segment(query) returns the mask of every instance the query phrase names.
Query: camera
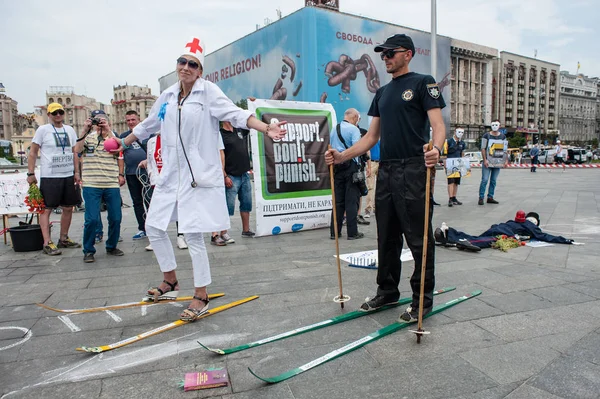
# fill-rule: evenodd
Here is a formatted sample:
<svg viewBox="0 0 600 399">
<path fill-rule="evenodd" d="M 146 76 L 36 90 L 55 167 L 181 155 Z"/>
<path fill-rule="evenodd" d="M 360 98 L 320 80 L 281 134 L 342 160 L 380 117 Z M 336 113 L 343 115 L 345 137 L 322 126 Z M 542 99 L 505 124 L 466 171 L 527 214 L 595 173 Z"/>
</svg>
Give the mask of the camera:
<svg viewBox="0 0 600 399">
<path fill-rule="evenodd" d="M 99 125 L 101 123 L 102 119 L 97 117 L 94 117 L 91 119 L 92 125 Z"/>
<path fill-rule="evenodd" d="M 368 189 L 366 182 L 366 177 L 364 172 L 362 171 L 358 171 L 353 173 L 352 178 L 352 182 L 357 185 L 360 192 L 361 196 L 365 196 L 367 195 L 369 190 Z"/>
</svg>

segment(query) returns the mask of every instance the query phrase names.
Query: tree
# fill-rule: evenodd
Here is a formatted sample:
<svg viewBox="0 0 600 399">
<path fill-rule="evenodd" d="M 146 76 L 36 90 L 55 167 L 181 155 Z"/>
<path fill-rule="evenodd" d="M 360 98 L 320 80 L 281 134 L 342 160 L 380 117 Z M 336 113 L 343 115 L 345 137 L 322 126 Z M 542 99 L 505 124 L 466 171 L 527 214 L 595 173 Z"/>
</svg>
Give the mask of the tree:
<svg viewBox="0 0 600 399">
<path fill-rule="evenodd" d="M 593 138 L 591 142 L 592 148 L 596 149 L 597 147 L 598 149 L 599 142 L 598 138 Z"/>
<path fill-rule="evenodd" d="M 242 99 L 235 103 L 235 105 L 245 110 L 249 109 L 248 108 L 247 103 L 247 99 Z"/>
<path fill-rule="evenodd" d="M 512 137 L 508 139 L 509 144 L 509 148 L 520 148 L 526 145 L 527 143 L 526 138 L 521 135 L 523 134 L 516 132 Z"/>
</svg>

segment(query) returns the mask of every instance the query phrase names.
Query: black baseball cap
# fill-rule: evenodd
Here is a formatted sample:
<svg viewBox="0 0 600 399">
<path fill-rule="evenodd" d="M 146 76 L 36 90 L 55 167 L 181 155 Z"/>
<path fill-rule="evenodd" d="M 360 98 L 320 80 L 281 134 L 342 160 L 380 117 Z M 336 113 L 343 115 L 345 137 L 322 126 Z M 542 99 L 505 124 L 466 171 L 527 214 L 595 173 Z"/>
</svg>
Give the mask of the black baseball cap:
<svg viewBox="0 0 600 399">
<path fill-rule="evenodd" d="M 408 50 L 412 50 L 411 51 L 414 58 L 415 52 L 415 48 L 412 39 L 408 36 L 404 34 L 395 34 L 395 35 L 388 37 L 384 43 L 379 45 L 375 47 L 374 52 L 381 52 L 387 49 L 395 49 L 399 47 L 402 47 Z"/>
</svg>

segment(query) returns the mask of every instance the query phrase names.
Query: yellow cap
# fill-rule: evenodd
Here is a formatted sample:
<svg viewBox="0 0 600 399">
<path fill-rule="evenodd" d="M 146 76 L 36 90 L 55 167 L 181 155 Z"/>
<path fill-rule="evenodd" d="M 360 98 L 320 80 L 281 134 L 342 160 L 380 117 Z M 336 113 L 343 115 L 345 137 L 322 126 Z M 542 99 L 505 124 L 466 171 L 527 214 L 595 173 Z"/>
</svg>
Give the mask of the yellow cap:
<svg viewBox="0 0 600 399">
<path fill-rule="evenodd" d="M 63 106 L 60 104 L 55 102 L 48 105 L 47 110 L 48 113 L 51 113 L 58 110 L 64 110 Z"/>
</svg>

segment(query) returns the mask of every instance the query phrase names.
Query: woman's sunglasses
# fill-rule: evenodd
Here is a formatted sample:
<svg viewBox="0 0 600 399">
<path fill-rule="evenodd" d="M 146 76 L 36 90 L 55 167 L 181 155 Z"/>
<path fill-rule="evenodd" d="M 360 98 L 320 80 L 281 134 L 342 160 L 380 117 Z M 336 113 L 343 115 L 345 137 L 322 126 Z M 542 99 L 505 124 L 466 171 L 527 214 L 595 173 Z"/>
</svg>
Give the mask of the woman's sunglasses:
<svg viewBox="0 0 600 399">
<path fill-rule="evenodd" d="M 60 115 L 64 115 L 65 113 L 65 111 L 63 110 L 57 110 L 53 112 L 51 112 L 51 115 L 55 116 Z"/>
<path fill-rule="evenodd" d="M 382 51 L 380 54 L 382 60 L 384 60 L 384 57 L 387 57 L 389 59 L 393 58 L 395 55 L 395 53 L 401 53 L 409 51 L 409 50 L 406 49 L 402 50 L 389 49 Z"/>
<path fill-rule="evenodd" d="M 197 69 L 199 68 L 199 64 L 195 61 L 186 59 L 187 58 L 181 57 L 177 59 L 177 61 L 178 65 L 183 66 L 187 65 L 186 64 L 192 69 Z"/>
</svg>

